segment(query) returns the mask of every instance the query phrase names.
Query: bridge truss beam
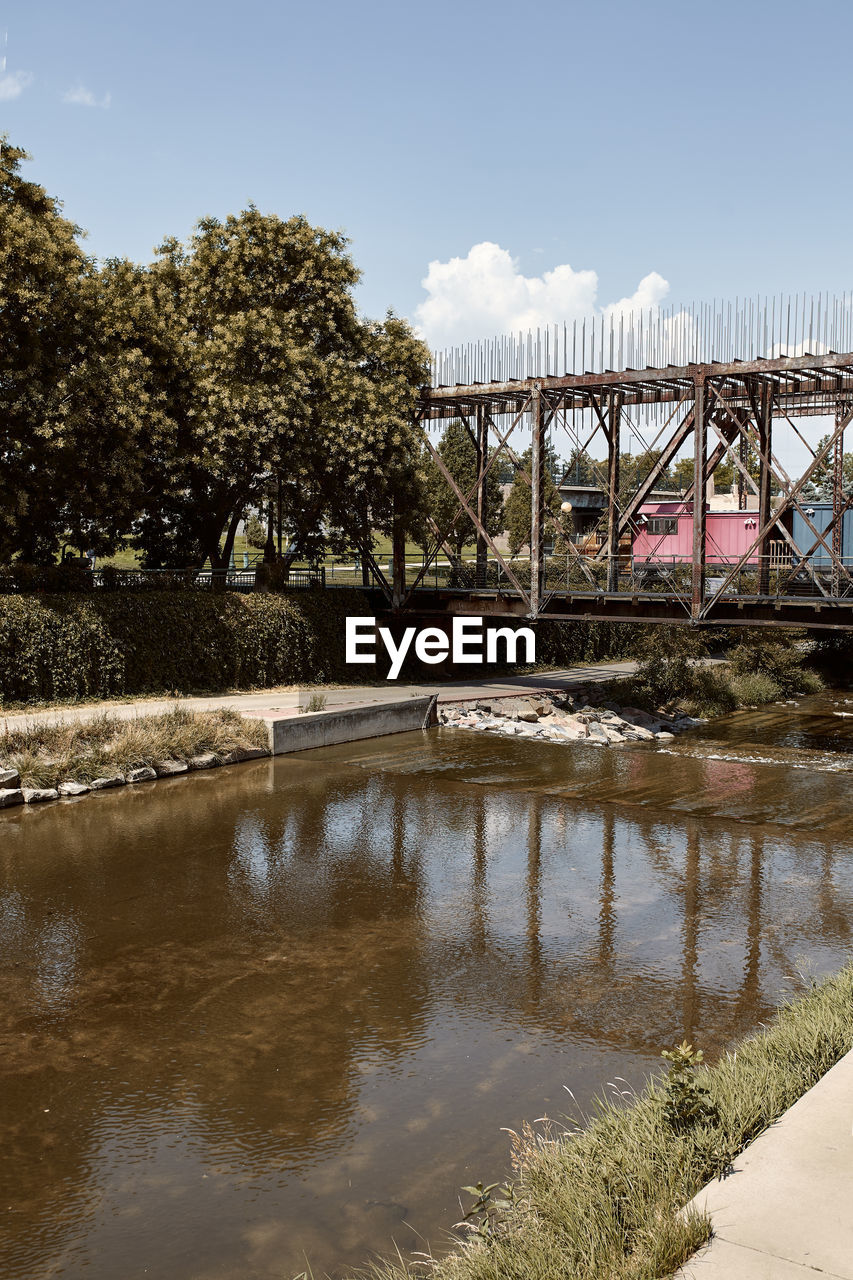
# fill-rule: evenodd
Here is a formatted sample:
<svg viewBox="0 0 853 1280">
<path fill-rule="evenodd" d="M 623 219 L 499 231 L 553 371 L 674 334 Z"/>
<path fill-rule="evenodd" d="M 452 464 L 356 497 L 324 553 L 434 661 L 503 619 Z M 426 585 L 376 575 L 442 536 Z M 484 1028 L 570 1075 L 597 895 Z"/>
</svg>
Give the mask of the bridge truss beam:
<svg viewBox="0 0 853 1280">
<path fill-rule="evenodd" d="M 403 607 L 422 609 L 426 574 L 460 518 L 471 522 L 478 547 L 474 580 L 458 584 L 483 613 L 487 597 L 504 605 L 508 615 L 535 618 L 575 616 L 645 617 L 705 624 L 722 620 L 825 626 L 853 626 L 853 564 L 843 556 L 842 528 L 853 497 L 843 492 L 843 436 L 853 417 L 853 354 L 827 354 L 567 375 L 426 389 L 417 412 L 428 450 L 459 502 L 450 529 L 435 530 L 435 542 L 417 579 L 399 598 Z M 642 519 L 640 511 L 674 461 L 692 447 L 691 483 L 672 498 L 694 517 L 690 560 L 655 566 L 658 608 L 648 602 L 651 562 L 646 558 L 640 575 L 631 550 Z M 579 545 L 548 495 L 554 491 L 546 475 L 547 445 L 561 427 L 576 458 L 591 466 L 605 502 L 595 535 Z M 486 481 L 499 461 L 508 461 L 531 492 L 530 563 L 528 572 L 500 550 L 487 528 Z M 709 541 L 705 495 L 709 479 L 724 460 L 730 462 L 737 482 L 738 509 L 746 513 L 751 498 L 755 514 L 747 547 L 735 556 L 718 555 Z M 465 494 L 444 464 L 429 435 L 454 418 L 465 423 L 477 448 L 476 484 Z M 815 523 L 809 486 L 819 481 L 825 490 L 828 475 L 832 486 L 832 521 L 823 530 Z M 806 447 L 810 459 L 801 477 L 793 480 L 779 458 L 788 436 Z M 636 438 L 649 466 L 627 486 L 623 481 L 623 441 Z M 810 446 L 795 420 L 830 415 L 835 425 L 817 447 Z M 547 533 L 555 532 L 564 574 L 546 554 Z M 596 469 L 590 450 L 601 435 L 606 461 Z M 801 546 L 791 533 L 794 513 L 810 544 Z M 492 553 L 496 582 L 487 584 L 487 552 Z M 529 437 L 530 471 L 520 458 Z"/>
</svg>

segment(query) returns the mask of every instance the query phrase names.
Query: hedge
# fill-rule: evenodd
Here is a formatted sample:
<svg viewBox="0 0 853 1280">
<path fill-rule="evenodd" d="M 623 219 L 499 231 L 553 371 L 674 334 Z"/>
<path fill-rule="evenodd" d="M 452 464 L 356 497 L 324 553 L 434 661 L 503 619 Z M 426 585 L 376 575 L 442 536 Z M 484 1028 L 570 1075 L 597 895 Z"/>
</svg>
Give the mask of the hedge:
<svg viewBox="0 0 853 1280">
<path fill-rule="evenodd" d="M 371 614 L 366 598 L 358 590 L 274 595 L 182 591 L 116 592 L 0 597 L 0 702 L 15 703 L 93 699 L 136 694 L 260 688 L 283 684 L 353 681 L 352 669 L 344 665 L 344 618 L 349 614 Z"/>
<path fill-rule="evenodd" d="M 381 659 L 373 668 L 348 668 L 344 661 L 344 628 L 346 616 L 374 614 L 367 597 L 357 590 L 310 591 L 287 594 L 240 594 L 171 589 L 0 596 L 0 702 L 7 704 L 83 700 L 157 693 L 216 692 L 231 688 L 249 689 L 301 683 L 353 683 L 368 677 L 381 679 L 386 668 Z M 623 656 L 632 651 L 638 631 L 637 627 L 595 621 L 539 624 L 537 654 L 540 664 L 561 665 Z M 403 678 L 422 680 L 426 674 L 417 662 L 408 661 Z M 490 667 L 473 670 L 467 665 L 459 675 L 489 674 Z M 490 620 L 492 625 L 507 625 L 505 620 Z"/>
</svg>

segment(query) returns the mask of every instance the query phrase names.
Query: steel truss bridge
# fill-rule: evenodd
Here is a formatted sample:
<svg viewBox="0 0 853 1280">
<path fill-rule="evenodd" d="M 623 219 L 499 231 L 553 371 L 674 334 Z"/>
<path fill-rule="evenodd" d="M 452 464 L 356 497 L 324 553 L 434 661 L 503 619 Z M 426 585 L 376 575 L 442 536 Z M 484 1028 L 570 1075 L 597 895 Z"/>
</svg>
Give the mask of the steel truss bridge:
<svg viewBox="0 0 853 1280">
<path fill-rule="evenodd" d="M 416 575 L 407 574 L 402 537 L 395 538 L 391 582 L 383 581 L 396 609 L 405 611 L 478 614 L 518 618 L 639 620 L 707 625 L 802 625 L 825 628 L 853 628 L 853 564 L 842 555 L 843 520 L 853 501 L 843 488 L 843 438 L 853 416 L 853 355 L 833 352 L 543 376 L 432 387 L 423 392 L 417 415 L 427 449 L 459 503 L 453 520 L 442 529 L 432 520 L 433 545 Z M 684 563 L 639 570 L 625 550 L 637 528 L 638 516 L 675 458 L 693 457 L 689 489 L 672 498 L 693 508 L 692 556 Z M 606 501 L 593 549 L 566 536 L 566 518 L 546 501 L 546 446 L 563 432 L 576 462 L 594 447 L 607 458 L 595 475 Z M 489 531 L 487 479 L 503 458 L 531 489 L 530 569 L 501 552 Z M 733 464 L 740 507 L 755 516 L 748 546 L 739 557 L 719 560 L 708 547 L 705 489 L 717 466 L 727 459 Z M 454 419 L 464 424 L 476 449 L 476 482 L 465 492 L 448 470 L 431 436 Z M 620 481 L 620 463 L 629 438 L 658 459 L 627 495 Z M 808 498 L 810 480 L 832 471 L 832 511 L 829 527 L 818 529 Z M 469 519 L 476 531 L 477 555 L 474 567 L 459 564 L 450 540 L 458 519 Z M 779 460 L 790 441 L 809 452 L 806 470 L 795 480 Z M 801 419 L 816 416 L 832 418 L 828 435 L 819 446 L 806 441 Z M 430 585 L 430 570 L 441 556 L 457 569 L 451 585 Z M 793 541 L 790 516 L 797 511 L 807 532 L 807 545 Z M 560 554 L 546 555 L 548 540 L 559 538 Z"/>
</svg>

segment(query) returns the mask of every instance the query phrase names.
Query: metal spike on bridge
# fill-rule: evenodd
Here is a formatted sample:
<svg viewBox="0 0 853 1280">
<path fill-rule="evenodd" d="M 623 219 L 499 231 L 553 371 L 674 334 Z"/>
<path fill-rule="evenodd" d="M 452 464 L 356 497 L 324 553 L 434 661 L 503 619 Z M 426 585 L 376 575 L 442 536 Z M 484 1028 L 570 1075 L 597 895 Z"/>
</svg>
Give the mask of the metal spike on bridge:
<svg viewBox="0 0 853 1280">
<path fill-rule="evenodd" d="M 432 386 L 443 387 L 585 373 L 596 373 L 717 362 L 750 361 L 765 358 L 848 351 L 853 343 L 853 292 L 758 296 L 725 301 L 636 308 L 612 306 L 584 318 L 517 333 L 500 335 L 432 353 Z"/>
</svg>

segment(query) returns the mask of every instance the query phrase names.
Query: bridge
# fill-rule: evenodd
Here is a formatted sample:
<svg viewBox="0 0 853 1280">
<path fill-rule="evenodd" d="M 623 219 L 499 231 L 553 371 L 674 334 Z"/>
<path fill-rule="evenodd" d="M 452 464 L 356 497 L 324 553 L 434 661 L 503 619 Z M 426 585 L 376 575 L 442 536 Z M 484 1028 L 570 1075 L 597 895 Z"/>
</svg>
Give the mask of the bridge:
<svg viewBox="0 0 853 1280">
<path fill-rule="evenodd" d="M 639 620 L 697 625 L 800 625 L 823 628 L 853 628 L 853 558 L 844 555 L 845 528 L 853 518 L 853 492 L 844 492 L 843 435 L 853 419 L 853 299 L 751 301 L 733 310 L 730 304 L 651 316 L 598 317 L 584 326 L 473 345 L 433 359 L 434 385 L 423 391 L 417 414 L 427 450 L 459 504 L 453 519 L 444 529 L 431 520 L 433 543 L 417 573 L 407 570 L 402 539 L 395 538 L 389 594 L 396 610 L 525 618 Z M 580 538 L 570 531 L 570 502 L 557 511 L 545 472 L 549 441 L 595 468 L 601 512 L 593 533 Z M 530 489 L 529 563 L 512 559 L 489 531 L 487 479 L 503 460 Z M 633 555 L 637 533 L 649 524 L 644 514 L 652 498 L 672 497 L 693 526 L 688 552 L 676 558 Z M 732 463 L 742 526 L 737 554 L 721 554 L 709 534 L 708 487 L 714 472 L 723 461 Z M 445 464 L 432 437 L 452 420 L 463 423 L 476 450 L 476 482 L 464 491 Z M 619 469 L 629 439 L 653 462 L 626 492 Z M 476 561 L 461 565 L 449 538 L 460 518 L 471 522 L 476 540 Z M 661 478 L 677 458 L 691 458 L 689 485 L 675 496 L 657 493 Z M 805 418 L 830 419 L 820 444 L 808 441 Z M 808 459 L 796 478 L 782 462 L 795 448 Z M 814 481 L 828 489 L 823 520 L 815 513 Z M 429 579 L 440 557 L 455 570 L 440 584 Z M 595 444 L 607 461 L 596 465 L 590 451 Z M 630 367 L 637 356 L 654 362 Z"/>
</svg>

